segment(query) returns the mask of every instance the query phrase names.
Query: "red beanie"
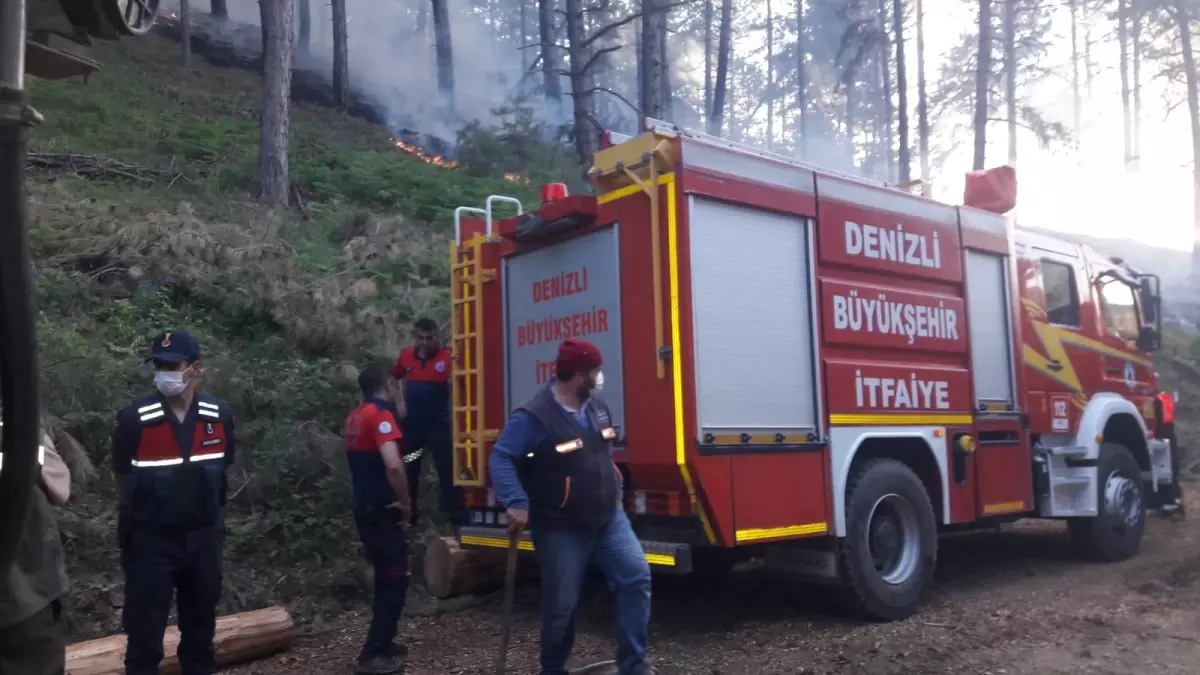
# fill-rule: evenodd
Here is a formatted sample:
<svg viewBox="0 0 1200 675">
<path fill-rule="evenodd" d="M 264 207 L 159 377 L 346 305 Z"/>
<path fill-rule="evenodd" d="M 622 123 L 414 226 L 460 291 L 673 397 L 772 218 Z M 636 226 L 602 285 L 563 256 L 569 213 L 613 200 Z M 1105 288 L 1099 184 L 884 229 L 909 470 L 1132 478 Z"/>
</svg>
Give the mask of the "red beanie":
<svg viewBox="0 0 1200 675">
<path fill-rule="evenodd" d="M 581 373 L 587 373 L 601 366 L 602 362 L 601 354 L 597 347 L 589 342 L 581 340 L 566 340 L 559 345 L 556 364 L 556 372 L 572 374 Z"/>
</svg>

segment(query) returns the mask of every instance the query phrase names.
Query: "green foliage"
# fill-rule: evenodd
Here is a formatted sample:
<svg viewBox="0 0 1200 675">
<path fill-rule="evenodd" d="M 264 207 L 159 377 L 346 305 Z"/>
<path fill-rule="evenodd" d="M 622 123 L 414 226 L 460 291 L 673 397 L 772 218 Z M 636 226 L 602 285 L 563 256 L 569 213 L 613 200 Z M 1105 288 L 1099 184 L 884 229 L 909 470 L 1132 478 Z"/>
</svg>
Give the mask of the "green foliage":
<svg viewBox="0 0 1200 675">
<path fill-rule="evenodd" d="M 498 131 L 474 126 L 463 133 L 460 168 L 435 165 L 394 147 L 387 130 L 328 110 L 299 105 L 293 108 L 290 176 L 302 203 L 282 214 L 254 204 L 261 81 L 252 74 L 197 65 L 187 72 L 177 70 L 177 44 L 152 36 L 99 47 L 106 68 L 89 83 L 34 81 L 29 89 L 48 122 L 33 137 L 34 150 L 93 154 L 153 169 L 163 175 L 159 181 L 135 181 L 116 173 L 88 177 L 40 174 L 31 186 L 31 241 L 35 258 L 40 357 L 45 406 L 99 470 L 92 481 L 77 486 L 74 502 L 61 518 L 73 581 L 73 638 L 84 638 L 120 630 L 109 594 L 120 578 L 115 545 L 116 487 L 108 471 L 111 430 L 116 411 L 153 387 L 142 361 L 151 336 L 166 328 L 185 328 L 201 340 L 206 390 L 231 404 L 237 419 L 238 460 L 230 472 L 225 612 L 287 600 L 300 617 L 364 592 L 359 546 L 348 511 L 349 488 L 340 441 L 341 422 L 356 402 L 355 375 L 370 359 L 393 359 L 406 335 L 405 325 L 418 313 L 447 318 L 448 230 L 456 205 L 482 206 L 489 194 L 510 194 L 532 204 L 541 181 L 574 179 L 581 173 L 557 147 L 537 140 L 539 132 L 527 110 L 517 109 Z M 428 488 L 421 497 L 426 514 L 436 510 L 436 495 Z"/>
</svg>

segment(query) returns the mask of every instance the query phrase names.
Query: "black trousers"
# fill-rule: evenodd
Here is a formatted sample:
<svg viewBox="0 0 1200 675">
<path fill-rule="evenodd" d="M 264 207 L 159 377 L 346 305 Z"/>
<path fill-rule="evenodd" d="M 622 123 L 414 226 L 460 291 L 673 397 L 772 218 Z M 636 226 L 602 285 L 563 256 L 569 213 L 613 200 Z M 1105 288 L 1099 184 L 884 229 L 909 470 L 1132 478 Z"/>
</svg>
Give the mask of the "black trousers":
<svg viewBox="0 0 1200 675">
<path fill-rule="evenodd" d="M 16 624 L 0 628 L 0 675 L 63 675 L 65 668 L 65 653 L 66 643 L 61 601 L 56 599 L 32 616 Z"/>
<path fill-rule="evenodd" d="M 177 530 L 135 523 L 129 526 L 122 538 L 122 563 L 125 574 L 125 602 L 123 610 L 123 628 L 129 638 L 124 668 L 126 675 L 157 675 L 159 665 L 164 656 L 163 639 L 173 598 L 177 600 L 178 625 L 181 636 L 178 653 L 182 675 L 211 675 L 216 669 L 213 644 L 217 607 L 222 583 L 221 563 L 224 536 L 222 524 L 187 530 Z"/>
<path fill-rule="evenodd" d="M 419 518 L 418 501 L 421 463 L 425 455 L 432 454 L 439 484 L 439 499 L 441 508 L 453 525 L 460 526 L 467 524 L 467 517 L 460 490 L 454 484 L 452 438 L 448 422 L 433 424 L 414 422 L 407 422 L 404 427 L 403 454 L 407 455 L 418 450 L 423 450 L 421 454 L 415 461 L 407 462 L 405 466 L 413 507 L 410 524 L 415 526 Z"/>
<path fill-rule="evenodd" d="M 378 656 L 387 656 L 398 631 L 398 624 L 402 616 L 409 583 L 409 565 L 407 537 L 401 516 L 396 512 L 386 508 L 369 513 L 355 514 L 355 522 L 368 558 L 374 569 L 374 593 L 371 624 L 359 658 L 360 663 Z"/>
</svg>

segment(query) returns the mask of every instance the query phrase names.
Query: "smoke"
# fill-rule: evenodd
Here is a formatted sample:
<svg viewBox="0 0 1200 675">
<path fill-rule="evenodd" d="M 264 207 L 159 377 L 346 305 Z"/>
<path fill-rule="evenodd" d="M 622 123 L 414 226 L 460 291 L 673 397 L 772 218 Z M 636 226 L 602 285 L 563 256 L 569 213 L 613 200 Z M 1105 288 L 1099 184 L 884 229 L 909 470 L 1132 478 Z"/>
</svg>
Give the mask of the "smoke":
<svg viewBox="0 0 1200 675">
<path fill-rule="evenodd" d="M 390 128 L 414 130 L 452 142 L 463 125 L 475 120 L 490 126 L 502 121 L 493 111 L 517 101 L 534 108 L 535 116 L 550 126 L 567 122 L 566 116 L 544 103 L 543 97 L 531 95 L 541 88 L 541 72 L 528 72 L 521 59 L 534 60 L 537 49 L 517 50 L 520 35 L 507 35 L 520 29 L 506 16 L 491 18 L 461 2 L 448 2 L 454 70 L 453 96 L 440 91 L 438 83 L 433 20 L 430 0 L 402 4 L 387 0 L 347 0 L 347 23 L 350 88 L 384 111 Z M 327 82 L 332 78 L 333 30 L 331 7 L 326 0 L 309 0 L 312 11 L 310 42 L 307 53 L 299 48 L 299 18 L 296 23 L 297 36 L 294 68 L 321 74 Z M 231 21 L 256 27 L 260 26 L 258 2 L 228 3 Z M 257 32 L 237 31 L 240 40 L 254 42 L 238 46 L 254 52 L 262 48 Z M 536 17 L 528 10 L 526 38 L 536 42 Z M 160 13 L 177 12 L 178 0 L 164 0 Z M 192 8 L 192 15 L 210 19 L 202 6 Z M 298 18 L 305 3 L 294 0 Z M 223 39 L 235 31 L 222 31 Z"/>
</svg>

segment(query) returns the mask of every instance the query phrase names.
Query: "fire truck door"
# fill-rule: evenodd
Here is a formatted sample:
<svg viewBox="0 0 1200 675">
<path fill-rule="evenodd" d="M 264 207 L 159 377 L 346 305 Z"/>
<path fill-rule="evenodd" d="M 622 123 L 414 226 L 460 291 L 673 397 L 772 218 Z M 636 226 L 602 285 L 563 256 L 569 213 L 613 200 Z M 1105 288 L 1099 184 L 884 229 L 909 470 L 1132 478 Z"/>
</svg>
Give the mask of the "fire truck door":
<svg viewBox="0 0 1200 675">
<path fill-rule="evenodd" d="M 1141 326 L 1139 311 L 1134 290 L 1128 285 L 1112 277 L 1104 277 L 1097 284 L 1095 290 L 1100 311 L 1100 340 L 1110 349 L 1104 351 L 1102 357 L 1104 389 L 1135 398 L 1139 408 L 1151 391 L 1150 384 L 1153 375 L 1151 362 L 1139 354 L 1135 345 Z"/>
<path fill-rule="evenodd" d="M 1030 329 L 1024 337 L 1025 345 L 1026 384 L 1031 394 L 1029 402 L 1030 432 L 1037 434 L 1073 434 L 1079 418 L 1079 407 L 1075 404 L 1083 395 L 1086 382 L 1094 382 L 1098 365 L 1093 353 L 1078 346 L 1084 332 L 1081 314 L 1080 289 L 1088 289 L 1088 282 L 1082 259 L 1076 253 L 1035 248 L 1031 251 L 1032 267 L 1023 270 L 1025 313 Z"/>
</svg>

